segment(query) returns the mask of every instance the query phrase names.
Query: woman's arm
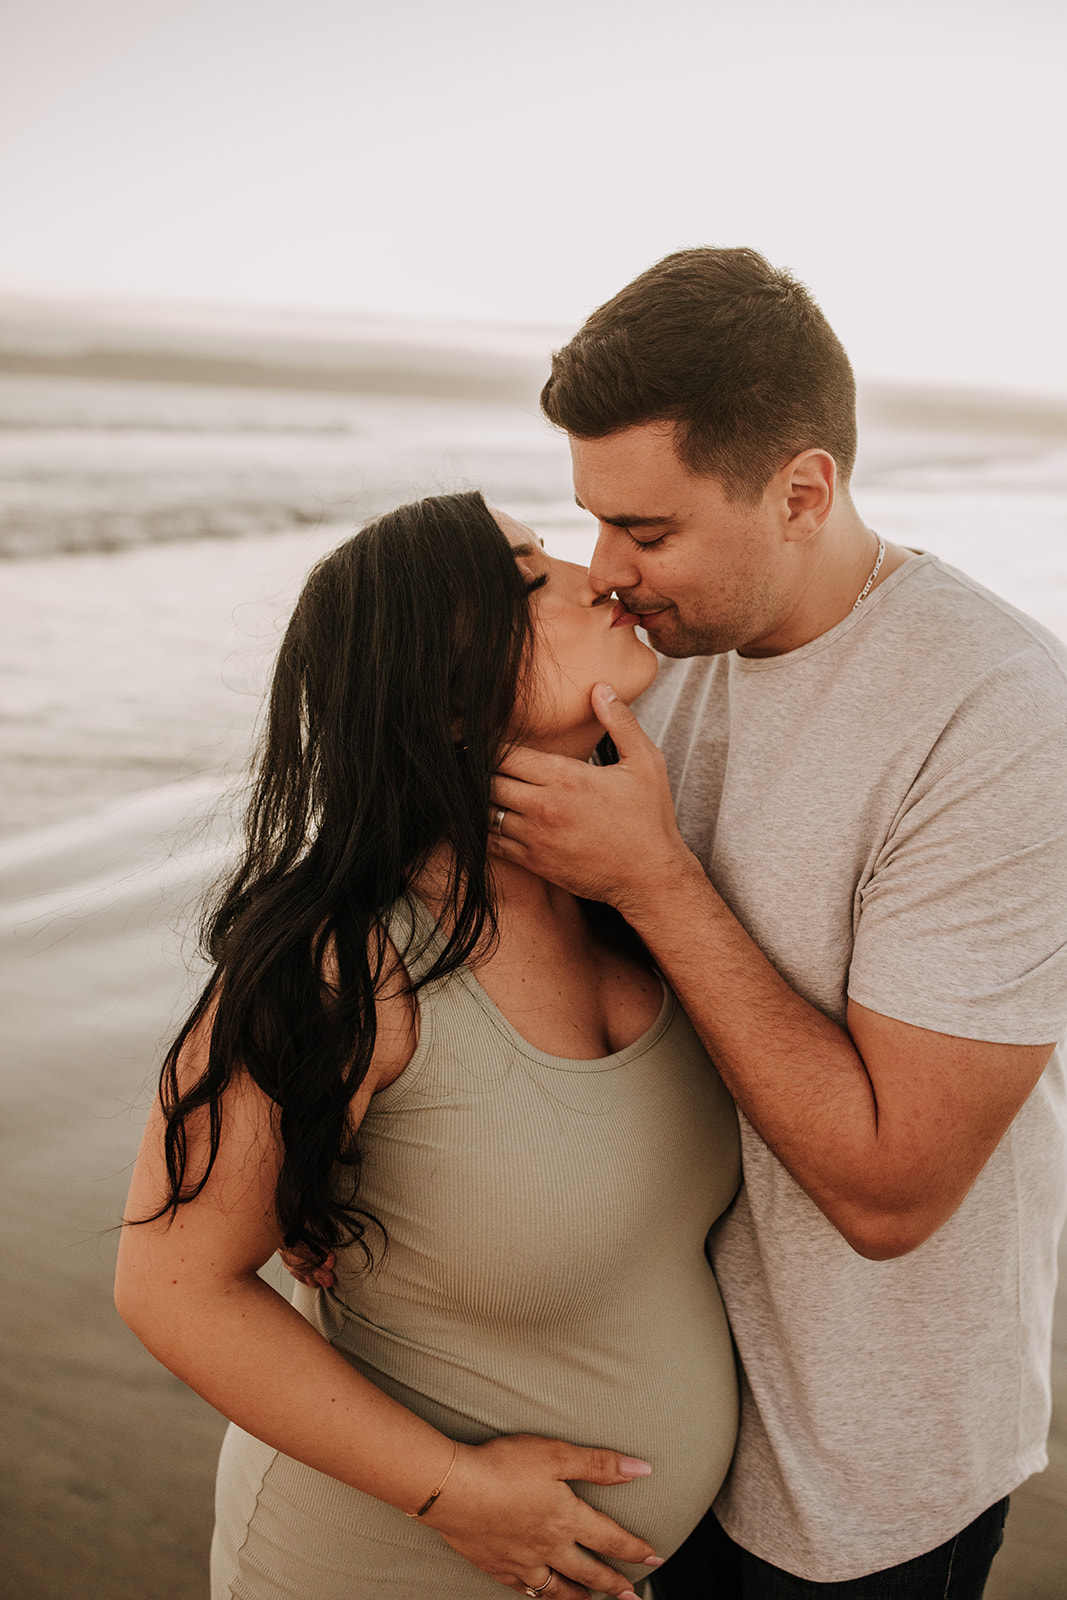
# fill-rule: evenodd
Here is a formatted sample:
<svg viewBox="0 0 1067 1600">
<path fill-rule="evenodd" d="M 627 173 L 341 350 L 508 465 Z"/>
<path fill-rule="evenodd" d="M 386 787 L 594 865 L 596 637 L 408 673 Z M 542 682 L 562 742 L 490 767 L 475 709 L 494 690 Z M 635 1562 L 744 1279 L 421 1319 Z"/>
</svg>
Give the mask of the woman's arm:
<svg viewBox="0 0 1067 1600">
<path fill-rule="evenodd" d="M 217 1409 L 267 1445 L 407 1512 L 416 1510 L 443 1478 L 454 1453 L 450 1439 L 379 1390 L 344 1360 L 257 1272 L 282 1243 L 273 1208 L 280 1154 L 269 1101 L 246 1075 L 238 1074 L 224 1096 L 222 1146 L 203 1192 L 168 1219 L 123 1227 L 115 1292 L 120 1314 L 153 1355 Z M 647 1562 L 653 1550 L 572 1494 L 566 1479 L 617 1485 L 637 1475 L 619 1454 L 518 1435 L 460 1449 L 444 1490 L 424 1519 L 472 1563 L 512 1588 L 543 1583 L 547 1566 L 575 1581 L 556 1580 L 552 1599 L 578 1600 L 584 1584 L 619 1598 L 630 1594 L 629 1583 L 588 1551 L 636 1563 Z M 131 1185 L 128 1216 L 151 1216 L 166 1190 L 159 1105 L 149 1120 Z M 395 1014 L 383 1019 L 383 1050 L 353 1107 L 358 1122 L 375 1088 L 397 1075 L 412 1047 L 403 1048 Z M 198 1077 L 209 1046 L 210 1015 L 187 1043 L 181 1068 Z M 200 1171 L 208 1140 L 206 1125 L 189 1124 L 190 1172 Z"/>
</svg>

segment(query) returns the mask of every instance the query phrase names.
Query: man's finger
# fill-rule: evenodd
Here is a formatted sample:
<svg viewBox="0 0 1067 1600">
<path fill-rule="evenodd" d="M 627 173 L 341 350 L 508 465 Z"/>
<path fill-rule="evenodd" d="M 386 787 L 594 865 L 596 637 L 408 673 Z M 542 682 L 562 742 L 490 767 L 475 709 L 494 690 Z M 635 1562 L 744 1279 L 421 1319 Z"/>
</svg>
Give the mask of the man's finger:
<svg viewBox="0 0 1067 1600">
<path fill-rule="evenodd" d="M 539 785 L 552 783 L 564 774 L 570 766 L 584 764 L 570 757 L 558 755 L 517 744 L 510 747 L 501 759 L 498 770 L 507 773 L 517 780 Z"/>
<path fill-rule="evenodd" d="M 493 809 L 493 822 L 490 829 L 494 835 L 506 835 L 511 815 L 521 815 L 534 797 L 531 785 L 520 779 L 513 778 L 499 772 L 492 779 L 490 792 Z M 503 809 L 506 813 L 499 828 L 494 824 L 497 809 Z"/>
<path fill-rule="evenodd" d="M 640 750 L 655 749 L 630 706 L 620 699 L 610 684 L 598 683 L 592 690 L 592 706 L 598 720 L 612 739 L 622 760 Z"/>
<path fill-rule="evenodd" d="M 525 865 L 526 847 L 518 840 L 491 833 L 489 841 L 489 855 L 520 865 Z"/>
</svg>

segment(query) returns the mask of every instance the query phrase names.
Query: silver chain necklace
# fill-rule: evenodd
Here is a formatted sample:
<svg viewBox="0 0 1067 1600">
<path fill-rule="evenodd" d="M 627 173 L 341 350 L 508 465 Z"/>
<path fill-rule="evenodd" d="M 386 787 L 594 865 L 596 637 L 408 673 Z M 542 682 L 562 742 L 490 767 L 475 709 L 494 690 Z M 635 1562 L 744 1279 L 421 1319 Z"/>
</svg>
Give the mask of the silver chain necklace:
<svg viewBox="0 0 1067 1600">
<path fill-rule="evenodd" d="M 874 583 L 883 562 L 886 548 L 885 542 L 880 536 L 876 535 L 878 539 L 878 552 L 875 564 L 864 586 L 851 609 L 854 611 L 858 609 L 869 593 Z"/>
</svg>

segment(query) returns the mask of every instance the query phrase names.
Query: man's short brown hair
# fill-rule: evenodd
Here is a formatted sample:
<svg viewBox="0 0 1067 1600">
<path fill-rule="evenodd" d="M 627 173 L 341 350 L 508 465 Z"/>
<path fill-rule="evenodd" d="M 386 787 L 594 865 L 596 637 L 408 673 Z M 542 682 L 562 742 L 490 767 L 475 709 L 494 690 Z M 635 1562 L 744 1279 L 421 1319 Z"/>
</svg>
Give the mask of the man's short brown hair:
<svg viewBox="0 0 1067 1600">
<path fill-rule="evenodd" d="M 846 353 L 807 288 L 748 248 L 695 248 L 671 254 L 646 271 L 595 312 L 553 360 L 552 371 L 540 398 L 547 418 L 579 439 L 598 439 L 632 426 L 655 421 L 674 422 L 678 457 L 693 472 L 718 477 L 734 500 L 756 499 L 779 468 L 802 450 L 821 447 L 836 458 L 840 483 L 848 483 L 856 451 L 855 383 Z"/>
</svg>

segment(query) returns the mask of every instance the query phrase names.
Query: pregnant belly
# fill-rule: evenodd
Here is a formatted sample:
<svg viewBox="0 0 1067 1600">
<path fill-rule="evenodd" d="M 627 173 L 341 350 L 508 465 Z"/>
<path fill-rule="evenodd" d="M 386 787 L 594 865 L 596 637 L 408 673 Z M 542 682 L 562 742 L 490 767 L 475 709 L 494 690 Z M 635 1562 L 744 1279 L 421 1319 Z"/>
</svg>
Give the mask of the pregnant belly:
<svg viewBox="0 0 1067 1600">
<path fill-rule="evenodd" d="M 437 1328 L 433 1344 L 397 1333 L 359 1315 L 323 1291 L 298 1290 L 295 1300 L 304 1315 L 374 1384 L 451 1437 L 473 1445 L 504 1433 L 533 1433 L 581 1445 L 607 1447 L 651 1462 L 652 1475 L 621 1486 L 572 1485 L 577 1493 L 625 1527 L 648 1540 L 664 1559 L 676 1549 L 707 1510 L 724 1477 L 733 1451 L 737 1426 L 737 1391 L 733 1351 L 725 1315 L 714 1281 L 705 1271 L 669 1299 L 628 1299 L 583 1328 L 530 1329 Z M 626 1569 L 632 1580 L 648 1574 L 644 1569 Z"/>
</svg>

